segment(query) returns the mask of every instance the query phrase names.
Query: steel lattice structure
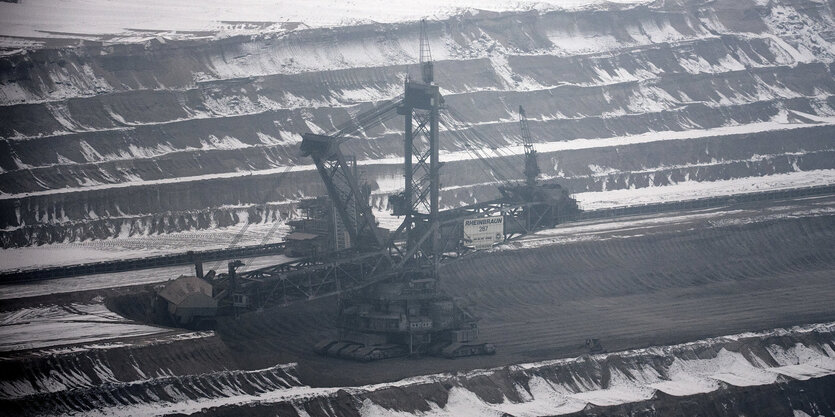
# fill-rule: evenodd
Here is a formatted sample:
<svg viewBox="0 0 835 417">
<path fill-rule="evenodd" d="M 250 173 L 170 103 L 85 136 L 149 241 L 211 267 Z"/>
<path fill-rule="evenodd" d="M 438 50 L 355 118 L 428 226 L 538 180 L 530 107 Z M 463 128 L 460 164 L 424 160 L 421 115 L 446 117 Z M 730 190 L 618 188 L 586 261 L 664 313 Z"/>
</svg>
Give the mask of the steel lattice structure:
<svg viewBox="0 0 835 417">
<path fill-rule="evenodd" d="M 345 156 L 340 150 L 339 141 L 329 136 L 306 133 L 303 137 L 301 148 L 303 154 L 312 158 L 346 228 L 354 245 L 362 245 L 374 248 L 380 248 L 382 243 L 377 233 L 375 221 L 368 203 L 368 196 L 360 190 L 355 172 L 356 164 L 349 164 Z"/>
<path fill-rule="evenodd" d="M 438 86 L 433 83 L 434 75 L 424 24 L 421 28 L 421 82 L 406 79 L 403 94 L 355 117 L 353 123 L 341 128 L 332 136 L 304 133 L 301 148 L 303 154 L 312 158 L 338 214 L 348 231 L 352 249 L 330 254 L 326 258 L 312 257 L 241 273 L 236 277 L 257 306 L 275 303 L 286 304 L 302 300 L 309 300 L 360 289 L 384 280 L 437 279 L 440 265 L 470 253 L 472 249 L 464 239 L 463 219 L 503 216 L 504 240 L 514 239 L 536 230 L 556 224 L 565 213 L 560 212 L 554 193 L 568 195 L 560 188 L 546 188 L 530 184 L 500 188 L 505 197 L 501 199 L 445 211 L 440 211 L 440 201 L 439 118 L 444 102 Z M 351 163 L 339 148 L 345 136 L 378 123 L 395 113 L 404 116 L 404 192 L 389 197 L 390 206 L 396 216 L 405 216 L 399 227 L 385 238 L 378 229 L 366 195 L 359 185 L 355 162 Z M 527 155 L 536 157 L 523 111 L 520 106 L 522 131 Z"/>
</svg>

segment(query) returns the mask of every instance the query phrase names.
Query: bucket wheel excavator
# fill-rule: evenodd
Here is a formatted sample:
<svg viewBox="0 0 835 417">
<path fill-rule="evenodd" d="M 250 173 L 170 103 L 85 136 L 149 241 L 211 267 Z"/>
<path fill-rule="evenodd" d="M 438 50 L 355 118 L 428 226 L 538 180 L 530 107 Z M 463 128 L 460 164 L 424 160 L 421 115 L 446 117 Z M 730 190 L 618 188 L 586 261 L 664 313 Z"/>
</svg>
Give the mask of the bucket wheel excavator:
<svg viewBox="0 0 835 417">
<path fill-rule="evenodd" d="M 420 24 L 420 80 L 405 79 L 403 94 L 360 113 L 328 135 L 304 133 L 300 152 L 312 159 L 323 182 L 342 229 L 347 231 L 350 248 L 239 273 L 240 262 L 230 264 L 228 274 L 217 274 L 213 283 L 222 308 L 257 309 L 271 304 L 283 305 L 334 296 L 338 297 L 337 332 L 333 337 L 316 344 L 313 350 L 324 355 L 361 361 L 369 361 L 407 355 L 435 355 L 448 358 L 495 353 L 496 347 L 479 339 L 478 320 L 462 303 L 440 290 L 440 265 L 473 252 L 553 225 L 578 209 L 576 203 L 564 189 L 539 182 L 536 157 L 525 117 L 521 111 L 522 136 L 525 144 L 525 183 L 511 182 L 497 169 L 504 159 L 485 156 L 486 149 L 501 150 L 472 129 L 460 128 L 461 115 L 446 103 L 435 80 L 426 20 Z M 388 231 L 379 227 L 370 206 L 367 189 L 359 183 L 356 161 L 343 153 L 341 145 L 360 132 L 399 116 L 403 116 L 403 191 L 388 197 L 394 215 L 404 217 L 397 230 Z M 455 136 L 457 143 L 476 143 L 465 149 L 487 166 L 489 174 L 500 180 L 502 198 L 447 210 L 440 209 L 442 163 L 439 158 L 439 127 L 442 123 L 446 128 L 443 134 Z"/>
</svg>

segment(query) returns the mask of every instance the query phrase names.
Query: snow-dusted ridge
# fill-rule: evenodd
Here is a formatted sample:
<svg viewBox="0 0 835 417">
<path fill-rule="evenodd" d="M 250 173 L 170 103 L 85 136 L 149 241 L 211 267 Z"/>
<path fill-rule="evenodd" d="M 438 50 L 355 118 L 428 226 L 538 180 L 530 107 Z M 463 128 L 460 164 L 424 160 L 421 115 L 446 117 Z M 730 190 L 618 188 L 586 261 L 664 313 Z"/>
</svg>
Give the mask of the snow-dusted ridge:
<svg viewBox="0 0 835 417">
<path fill-rule="evenodd" d="M 150 28 L 148 43 L 88 43 L 69 49 L 57 38 L 44 47 L 0 58 L 16 71 L 0 76 L 0 116 L 9 121 L 0 127 L 0 145 L 8 148 L 0 164 L 0 238 L 7 245 L 122 236 L 119 230 L 147 230 L 117 220 L 145 217 L 161 232 L 211 226 L 216 209 L 232 204 L 262 206 L 260 191 L 289 164 L 300 190 L 282 188 L 267 200 L 289 201 L 322 192 L 308 163 L 296 153 L 301 132 L 328 130 L 375 101 L 395 96 L 417 60 L 419 27 L 415 20 L 390 16 L 359 24 L 317 26 L 313 24 L 273 28 L 269 15 L 279 9 L 263 12 L 258 21 L 234 16 L 223 23 L 251 34 L 219 38 L 210 30 L 181 34 L 205 39 L 168 41 L 163 28 Z M 546 177 L 565 178 L 574 191 L 595 191 L 835 169 L 826 156 L 833 149 L 824 141 L 835 116 L 835 83 L 832 76 L 833 46 L 827 34 L 833 23 L 827 5 L 809 0 L 758 2 L 684 0 L 617 4 L 574 2 L 569 6 L 491 1 L 480 11 L 454 11 L 428 23 L 437 81 L 467 124 L 507 153 L 519 155 L 516 107 L 526 106 Z M 400 158 L 400 120 L 392 120 L 345 145 L 376 176 L 390 175 Z M 491 197 L 484 176 L 476 178 L 477 167 L 458 139 L 444 138 L 445 159 L 463 171 L 448 173 L 445 197 L 451 207 Z M 718 129 L 739 134 L 739 146 L 703 138 Z M 214 201 L 202 201 L 195 190 L 206 179 L 218 185 Z M 148 189 L 158 186 L 164 198 L 154 207 Z M 161 12 L 178 7 L 153 0 L 148 8 Z M 189 198 L 173 197 L 187 182 Z M 813 138 L 792 136 L 803 125 Z M 146 196 L 139 202 L 129 200 L 133 189 Z M 253 0 L 247 13 L 267 7 Z M 760 154 L 783 155 L 769 160 L 754 160 Z M 227 213 L 224 226 L 238 222 L 233 214 Z M 627 157 L 606 156 L 611 150 L 627 152 Z M 76 7 L 81 1 L 70 0 L 62 6 Z M 203 6 L 210 11 L 217 4 L 211 0 Z M 774 147 L 785 134 L 784 149 Z M 116 2 L 111 10 L 131 6 Z"/>
<path fill-rule="evenodd" d="M 676 140 L 685 140 L 715 136 L 729 136 L 739 134 L 765 132 L 777 130 L 800 130 L 814 126 L 835 125 L 835 116 L 827 118 L 820 118 L 819 124 L 810 125 L 795 123 L 766 122 L 706 129 L 697 129 L 685 131 L 652 132 L 631 136 L 602 138 L 580 139 L 558 142 L 553 142 L 537 145 L 538 151 L 542 153 L 638 144 Z M 313 171 L 317 168 L 312 164 L 306 165 L 285 166 L 264 170 L 251 170 L 212 174 L 189 177 L 169 178 L 157 180 L 139 180 L 110 184 L 98 184 L 86 186 L 11 194 L 0 193 L 0 201 L 29 197 L 147 185 L 166 184 L 222 178 L 232 178 L 252 176 L 264 176 L 287 172 Z M 469 151 L 455 151 L 453 152 L 442 152 L 440 158 L 442 162 L 462 161 L 475 159 Z M 402 157 L 395 157 L 357 160 L 359 165 L 402 165 Z M 512 155 L 524 155 L 523 145 L 502 147 L 503 154 Z M 487 156 L 492 159 L 497 156 Z"/>
<path fill-rule="evenodd" d="M 7 49 L 32 47 L 34 41 L 25 42 L 20 38 L 60 38 L 100 40 L 110 43 L 142 42 L 152 39 L 198 39 L 260 34 L 265 32 L 280 33 L 298 28 L 298 23 L 307 28 L 349 26 L 376 23 L 390 23 L 415 20 L 425 17 L 441 18 L 463 14 L 477 15 L 480 10 L 495 12 L 533 10 L 580 10 L 618 3 L 626 5 L 648 3 L 648 0 L 535 0 L 463 0 L 449 1 L 433 0 L 417 3 L 401 0 L 390 1 L 366 0 L 355 2 L 344 2 L 332 0 L 314 0 L 303 2 L 274 2 L 262 0 L 245 0 L 230 8 L 228 3 L 218 0 L 169 2 L 154 0 L 140 4 L 126 1 L 90 1 L 74 0 L 57 3 L 39 0 L 29 0 L 20 4 L 0 4 L 0 47 Z"/>
<path fill-rule="evenodd" d="M 221 396 L 182 399 L 176 402 L 142 402 L 126 405 L 103 407 L 90 415 L 118 415 L 191 413 L 216 407 L 290 406 L 303 411 L 306 403 L 334 401 L 338 393 L 352 397 L 362 416 L 383 416 L 500 415 L 505 412 L 518 416 L 559 415 L 580 411 L 588 405 L 609 406 L 651 400 L 659 393 L 679 397 L 794 380 L 809 380 L 835 374 L 835 353 L 831 345 L 835 323 L 823 323 L 755 332 L 743 333 L 674 345 L 468 371 L 418 376 L 393 382 L 350 387 L 316 388 L 300 384 L 254 394 L 229 389 Z M 376 401 L 376 393 L 385 392 L 389 395 L 405 395 L 414 400 L 409 394 L 427 386 L 443 386 L 447 396 L 435 399 L 434 390 L 424 391 L 429 397 L 420 396 L 421 406 L 414 410 L 392 409 Z M 499 391 L 504 398 L 498 401 L 493 396 L 485 397 L 485 380 L 497 384 L 486 388 L 489 392 Z M 292 373 L 292 367 L 280 367 L 281 371 Z"/>
<path fill-rule="evenodd" d="M 165 333 L 171 333 L 169 329 L 132 322 L 108 310 L 102 302 L 91 304 L 74 304 L 66 306 L 45 306 L 0 313 L 0 334 L 3 340 L 0 344 L 0 352 L 4 352 L 43 348 L 58 345 L 89 342 L 107 339 L 131 337 Z"/>
<path fill-rule="evenodd" d="M 563 82 L 552 85 L 521 83 L 500 85 L 468 86 L 441 88 L 446 99 L 463 100 L 480 93 L 498 93 L 506 95 L 517 93 L 548 93 L 560 95 L 561 89 L 575 87 L 583 91 L 600 92 L 605 97 L 609 95 L 607 87 L 634 88 L 628 109 L 605 109 L 602 113 L 577 116 L 568 116 L 559 114 L 543 115 L 538 120 L 566 120 L 590 117 L 613 117 L 662 110 L 675 110 L 689 104 L 703 104 L 713 107 L 804 97 L 826 100 L 830 95 L 819 90 L 807 95 L 778 84 L 773 86 L 761 78 L 763 74 L 773 77 L 773 73 L 792 68 L 787 64 L 767 65 L 748 63 L 742 69 L 726 67 L 718 68 L 709 66 L 700 70 L 685 69 L 693 75 L 719 75 L 731 77 L 737 74 L 751 75 L 755 92 L 735 92 L 730 96 L 719 95 L 717 100 L 695 101 L 684 95 L 674 97 L 657 85 L 665 81 L 665 77 L 680 77 L 680 73 L 667 73 L 659 70 L 655 73 L 626 73 L 620 72 L 614 77 L 596 67 L 598 78 L 585 82 Z M 108 115 L 117 123 L 110 127 L 97 127 L 85 126 L 73 120 L 65 105 L 50 105 L 51 101 L 33 101 L 26 104 L 45 104 L 51 115 L 64 129 L 30 135 L 14 132 L 4 139 L 19 141 L 101 132 L 129 130 L 144 126 L 153 126 L 215 118 L 219 119 L 260 115 L 276 111 L 338 109 L 353 113 L 360 105 L 391 99 L 401 93 L 403 76 L 389 82 L 382 88 L 341 89 L 329 91 L 322 98 L 308 99 L 287 93 L 279 99 L 258 94 L 254 100 L 248 96 L 239 94 L 219 98 L 205 97 L 202 102 L 194 103 L 206 107 L 202 110 L 185 107 L 187 116 L 155 121 L 126 121 L 123 116 L 108 108 Z M 176 91 L 180 93 L 207 95 L 202 88 L 186 88 L 181 90 L 173 89 L 139 90 L 133 91 Z M 503 121 L 499 120 L 488 122 L 469 122 L 474 126 Z M 541 58 L 548 55 L 534 55 Z"/>
</svg>

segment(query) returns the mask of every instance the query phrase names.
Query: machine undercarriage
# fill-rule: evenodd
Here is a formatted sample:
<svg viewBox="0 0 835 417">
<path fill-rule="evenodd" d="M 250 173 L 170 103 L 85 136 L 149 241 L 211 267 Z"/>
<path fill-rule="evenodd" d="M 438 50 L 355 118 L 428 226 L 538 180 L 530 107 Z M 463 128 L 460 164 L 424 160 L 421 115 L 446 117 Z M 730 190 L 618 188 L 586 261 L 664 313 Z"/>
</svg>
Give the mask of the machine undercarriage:
<svg viewBox="0 0 835 417">
<path fill-rule="evenodd" d="M 318 354 L 362 361 L 368 361 L 400 356 L 428 354 L 450 358 L 495 353 L 495 347 L 488 343 L 479 342 L 477 320 L 471 313 L 450 297 L 438 291 L 435 279 L 417 277 L 405 281 L 380 283 L 352 297 L 342 298 L 339 308 L 339 333 L 337 338 L 322 341 L 315 347 Z"/>
</svg>

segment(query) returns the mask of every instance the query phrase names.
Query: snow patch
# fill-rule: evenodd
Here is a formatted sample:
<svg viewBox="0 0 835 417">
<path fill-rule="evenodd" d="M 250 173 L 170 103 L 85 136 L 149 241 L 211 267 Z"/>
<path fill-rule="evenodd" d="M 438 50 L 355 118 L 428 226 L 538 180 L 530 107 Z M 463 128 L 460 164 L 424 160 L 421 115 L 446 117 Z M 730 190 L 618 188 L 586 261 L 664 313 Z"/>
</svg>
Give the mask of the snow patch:
<svg viewBox="0 0 835 417">
<path fill-rule="evenodd" d="M 596 210 L 615 207 L 620 207 L 676 201 L 683 201 L 710 197 L 799 188 L 835 184 L 835 170 L 814 170 L 808 171 L 793 172 L 756 177 L 739 178 L 727 180 L 707 181 L 703 182 L 689 181 L 671 185 L 630 189 L 623 189 L 594 192 L 577 193 L 573 195 L 584 210 Z"/>
</svg>

